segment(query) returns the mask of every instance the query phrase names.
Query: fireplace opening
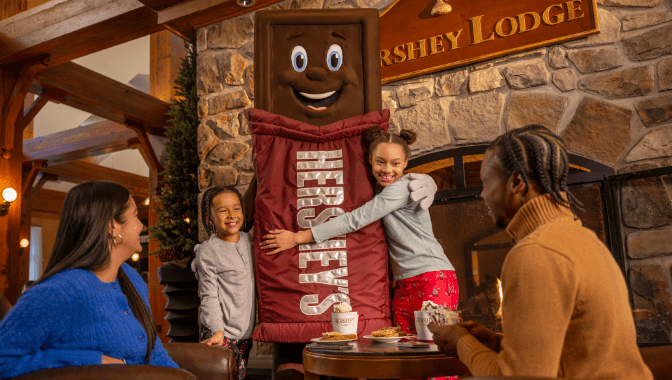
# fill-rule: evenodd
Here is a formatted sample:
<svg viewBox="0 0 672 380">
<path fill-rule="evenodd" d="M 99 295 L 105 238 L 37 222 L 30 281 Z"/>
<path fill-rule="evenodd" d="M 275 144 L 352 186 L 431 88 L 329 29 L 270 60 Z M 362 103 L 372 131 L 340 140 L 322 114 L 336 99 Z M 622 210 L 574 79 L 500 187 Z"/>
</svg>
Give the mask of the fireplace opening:
<svg viewBox="0 0 672 380">
<path fill-rule="evenodd" d="M 443 248 L 445 253 L 455 268 L 460 290 L 458 309 L 462 310 L 464 320 L 474 320 L 494 331 L 501 332 L 501 304 L 500 281 L 502 265 L 507 254 L 514 244 L 510 236 L 502 229 L 495 226 L 487 213 L 487 208 L 479 195 L 482 189 L 479 173 L 486 145 L 471 147 L 459 148 L 431 154 L 409 161 L 407 172 L 430 174 L 437 184 L 438 190 L 430 212 L 435 236 Z M 610 247 L 609 226 L 604 220 L 610 220 L 607 206 L 610 202 L 603 179 L 614 174 L 614 169 L 579 156 L 570 155 L 570 171 L 568 182 L 570 190 L 584 205 L 585 211 L 578 214 L 585 226 L 593 230 L 606 245 Z M 622 258 L 618 258 L 619 265 L 623 263 Z"/>
</svg>

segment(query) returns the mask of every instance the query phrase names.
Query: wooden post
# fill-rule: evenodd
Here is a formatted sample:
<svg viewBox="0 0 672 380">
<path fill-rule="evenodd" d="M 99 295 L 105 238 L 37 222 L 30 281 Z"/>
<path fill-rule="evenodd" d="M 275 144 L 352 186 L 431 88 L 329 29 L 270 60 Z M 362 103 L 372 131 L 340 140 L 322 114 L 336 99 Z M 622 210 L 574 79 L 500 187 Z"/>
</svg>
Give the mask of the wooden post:
<svg viewBox="0 0 672 380">
<path fill-rule="evenodd" d="M 150 35 L 150 95 L 169 103 L 175 94 L 174 82 L 177 77 L 180 67 L 181 58 L 186 56 L 187 52 L 182 39 L 168 31 L 164 30 Z M 166 296 L 162 292 L 163 286 L 158 283 L 158 268 L 162 265 L 156 255 L 149 255 L 149 294 L 150 304 L 155 321 L 160 331 L 159 336 L 164 343 L 168 341 L 166 335 L 169 325 L 164 318 L 166 314 L 164 308 L 167 301 Z M 153 211 L 160 205 L 156 196 L 156 191 L 158 184 L 158 173 L 150 167 L 150 190 L 149 225 L 154 226 L 158 220 L 158 215 Z M 149 247 L 149 253 L 159 249 L 158 242 L 150 238 Z"/>
<path fill-rule="evenodd" d="M 21 213 L 23 197 L 22 192 L 22 129 L 16 127 L 17 123 L 22 124 L 22 117 L 23 113 L 21 110 L 17 119 L 4 123 L 0 127 L 4 131 L 13 130 L 13 141 L 14 149 L 0 157 L 0 194 L 7 186 L 17 191 L 17 199 L 10 204 L 8 215 L 0 216 L 0 291 L 13 305 L 21 293 L 21 288 L 28 278 L 29 254 L 19 255 L 19 242 L 22 236 L 21 225 Z M 10 101 L 11 94 L 18 79 L 18 73 L 5 67 L 0 67 L 0 109 Z M 0 202 L 5 202 L 1 198 Z"/>
</svg>

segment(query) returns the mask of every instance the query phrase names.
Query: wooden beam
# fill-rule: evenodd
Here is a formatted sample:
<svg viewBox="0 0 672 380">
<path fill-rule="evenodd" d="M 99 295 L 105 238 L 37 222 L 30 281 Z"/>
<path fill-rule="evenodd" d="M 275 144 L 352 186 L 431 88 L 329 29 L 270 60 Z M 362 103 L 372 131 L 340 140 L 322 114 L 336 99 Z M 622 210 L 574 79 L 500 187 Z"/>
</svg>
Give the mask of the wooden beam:
<svg viewBox="0 0 672 380">
<path fill-rule="evenodd" d="M 22 180 L 23 181 L 22 188 L 22 193 L 24 198 L 30 197 L 30 190 L 32 190 L 34 182 L 38 174 L 43 167 L 46 167 L 46 161 L 42 160 L 31 161 L 30 165 L 25 165 L 24 162 L 24 174 Z M 30 167 L 26 170 L 26 166 Z"/>
<path fill-rule="evenodd" d="M 83 161 L 75 161 L 67 163 L 48 167 L 43 169 L 43 172 L 55 175 L 61 180 L 74 183 L 81 183 L 94 180 L 102 180 L 115 181 L 128 189 L 132 195 L 141 197 L 144 199 L 149 197 L 149 178 L 126 172 Z"/>
<path fill-rule="evenodd" d="M 140 152 L 151 171 L 160 172 L 164 170 L 152 146 L 144 127 L 133 122 L 128 119 L 125 123 L 126 126 L 135 131 L 138 137 L 140 148 Z"/>
<path fill-rule="evenodd" d="M 45 54 L 51 54 L 54 66 L 162 30 L 162 26 L 157 23 L 157 13 L 135 0 L 52 0 L 0 22 L 0 64 L 19 61 Z"/>
<path fill-rule="evenodd" d="M 158 12 L 158 22 L 165 27 L 181 37 L 190 41 L 195 42 L 195 30 L 202 27 L 227 19 L 251 12 L 276 3 L 283 0 L 256 0 L 252 7 L 242 7 L 237 5 L 235 0 L 187 0 Z"/>
<path fill-rule="evenodd" d="M 43 91 L 38 97 L 28 108 L 24 113 L 22 130 L 24 129 L 31 123 L 34 118 L 48 102 L 51 98 L 47 91 Z"/>
<path fill-rule="evenodd" d="M 39 178 L 38 183 L 33 186 L 30 193 L 30 199 L 33 199 L 36 195 L 43 187 L 48 181 L 57 181 L 58 177 L 54 175 L 44 173 L 40 172 L 38 176 L 39 176 Z"/>
<path fill-rule="evenodd" d="M 17 71 L 16 81 L 11 92 L 4 105 L 0 119 L 0 131 L 2 135 L 2 147 L 3 151 L 11 151 L 13 148 L 13 138 L 17 128 L 16 121 L 18 116 L 22 109 L 24 100 L 34 76 L 38 70 L 49 65 L 50 58 L 47 54 L 41 56 L 32 58 L 27 60 L 21 64 Z M 23 130 L 23 122 L 19 127 Z"/>
<path fill-rule="evenodd" d="M 122 125 L 108 121 L 102 121 L 60 132 L 23 141 L 23 153 L 24 161 L 46 160 L 50 166 L 122 150 L 128 149 L 130 144 L 134 144 L 137 140 L 136 132 Z"/>
<path fill-rule="evenodd" d="M 68 62 L 58 66 L 43 70 L 36 74 L 35 79 L 41 90 L 60 92 L 60 96 L 53 98 L 58 102 L 102 117 L 121 124 L 128 120 L 150 128 L 151 133 L 161 132 L 168 122 L 169 117 L 165 114 L 170 108 L 169 104 L 150 95 L 102 75 L 72 62 Z M 38 89 L 33 85 L 33 90 Z"/>
<path fill-rule="evenodd" d="M 146 6 L 147 7 L 154 10 L 154 11 L 158 11 L 167 8 L 185 1 L 186 0 L 137 0 Z"/>
<path fill-rule="evenodd" d="M 41 188 L 35 195 L 30 202 L 31 207 L 33 212 L 45 212 L 49 213 L 60 214 L 65 197 L 67 193 L 59 191 L 52 190 Z"/>
</svg>

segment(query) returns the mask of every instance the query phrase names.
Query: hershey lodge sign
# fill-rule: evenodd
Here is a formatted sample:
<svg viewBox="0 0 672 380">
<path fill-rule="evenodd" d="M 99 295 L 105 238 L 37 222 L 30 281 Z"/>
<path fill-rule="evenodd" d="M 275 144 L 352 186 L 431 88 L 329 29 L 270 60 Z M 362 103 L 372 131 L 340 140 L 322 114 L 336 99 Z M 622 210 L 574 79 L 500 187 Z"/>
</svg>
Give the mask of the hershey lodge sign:
<svg viewBox="0 0 672 380">
<path fill-rule="evenodd" d="M 599 32 L 596 0 L 573 0 L 560 2 L 556 0 L 521 0 L 513 1 L 491 0 L 396 0 L 380 15 L 380 58 L 382 82 L 385 83 L 490 59 L 565 41 L 585 37 Z"/>
</svg>

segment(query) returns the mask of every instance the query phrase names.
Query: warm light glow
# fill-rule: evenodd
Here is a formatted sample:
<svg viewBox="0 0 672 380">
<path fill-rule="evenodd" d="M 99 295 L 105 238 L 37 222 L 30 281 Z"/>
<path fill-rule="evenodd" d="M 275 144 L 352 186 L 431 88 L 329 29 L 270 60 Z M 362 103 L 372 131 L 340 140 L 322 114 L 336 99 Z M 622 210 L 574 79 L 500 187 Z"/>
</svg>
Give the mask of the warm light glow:
<svg viewBox="0 0 672 380">
<path fill-rule="evenodd" d="M 139 255 L 138 253 L 134 253 L 132 256 L 132 260 L 134 261 L 138 261 L 139 259 Z"/>
<path fill-rule="evenodd" d="M 496 314 L 496 317 L 502 318 L 502 311 L 503 297 L 503 293 L 502 288 L 501 281 L 498 277 L 497 279 L 498 291 L 499 291 L 500 299 L 500 306 Z"/>
<path fill-rule="evenodd" d="M 190 224 L 190 219 L 187 217 L 184 219 L 187 224 Z"/>
<path fill-rule="evenodd" d="M 144 200 L 144 205 L 148 206 L 150 203 L 150 198 L 146 198 L 145 202 Z"/>
<path fill-rule="evenodd" d="M 17 192 L 13 188 L 9 187 L 7 188 L 6 188 L 2 191 L 2 195 L 3 199 L 7 202 L 12 202 L 16 200 L 17 196 Z"/>
<path fill-rule="evenodd" d="M 27 248 L 29 245 L 29 240 L 25 238 L 24 238 L 20 240 L 20 247 L 25 248 Z"/>
</svg>

